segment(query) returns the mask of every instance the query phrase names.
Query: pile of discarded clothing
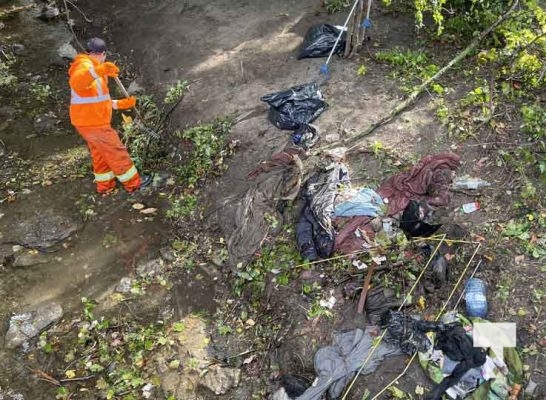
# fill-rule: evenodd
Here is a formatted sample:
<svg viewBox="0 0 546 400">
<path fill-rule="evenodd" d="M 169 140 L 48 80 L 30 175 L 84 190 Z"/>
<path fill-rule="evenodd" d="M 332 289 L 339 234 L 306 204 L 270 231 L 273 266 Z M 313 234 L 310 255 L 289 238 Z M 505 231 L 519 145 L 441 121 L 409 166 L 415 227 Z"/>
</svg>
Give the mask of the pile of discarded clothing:
<svg viewBox="0 0 546 400">
<path fill-rule="evenodd" d="M 432 223 L 435 210 L 448 205 L 450 200 L 449 187 L 453 179 L 454 171 L 459 167 L 460 158 L 451 152 L 424 157 L 408 171 L 397 174 L 387 179 L 375 190 L 367 187 L 355 188 L 351 186 L 348 170 L 340 160 L 332 164 L 307 180 L 304 186 L 304 195 L 307 205 L 303 210 L 296 231 L 298 247 L 303 258 L 310 261 L 328 257 L 335 251 L 347 254 L 361 251 L 373 245 L 375 237 L 380 231 L 387 235 L 392 235 L 393 230 L 398 226 L 407 236 L 414 237 L 430 236 L 442 226 Z"/>
<path fill-rule="evenodd" d="M 373 372 L 386 357 L 404 354 L 411 355 L 417 353 L 422 367 L 437 385 L 425 396 L 425 400 L 441 400 L 445 393 L 452 399 L 499 400 L 508 398 L 512 387 L 521 382 L 523 375 L 521 360 L 515 348 L 504 348 L 504 357 L 496 356 L 492 350 L 474 346 L 472 337 L 474 324 L 460 315 L 446 314 L 442 323 L 416 319 L 401 312 L 389 312 L 383 315 L 382 327 L 387 331 L 382 341 L 378 339 L 380 331 L 377 327 L 369 326 L 363 331 L 359 329 L 334 335 L 333 345 L 321 348 L 316 352 L 314 361 L 317 378 L 307 389 L 300 385 L 296 391 L 292 391 L 290 399 L 305 400 L 320 400 L 327 391 L 330 399 L 337 399 L 358 370 L 363 376 Z M 485 322 L 478 319 L 474 322 Z"/>
<path fill-rule="evenodd" d="M 435 322 L 415 319 L 401 312 L 391 312 L 386 314 L 383 321 L 387 332 L 384 340 L 399 347 L 402 352 L 409 355 L 417 353 L 422 366 L 437 385 L 426 395 L 426 400 L 440 400 L 445 392 L 452 399 L 464 398 L 500 400 L 507 398 L 513 385 L 522 381 L 522 365 L 515 348 L 504 348 L 504 355 L 497 356 L 492 350 L 474 346 L 473 337 L 473 322 L 460 315 L 449 313 L 444 316 L 444 322 Z M 474 322 L 485 322 L 480 319 L 475 319 Z"/>
</svg>

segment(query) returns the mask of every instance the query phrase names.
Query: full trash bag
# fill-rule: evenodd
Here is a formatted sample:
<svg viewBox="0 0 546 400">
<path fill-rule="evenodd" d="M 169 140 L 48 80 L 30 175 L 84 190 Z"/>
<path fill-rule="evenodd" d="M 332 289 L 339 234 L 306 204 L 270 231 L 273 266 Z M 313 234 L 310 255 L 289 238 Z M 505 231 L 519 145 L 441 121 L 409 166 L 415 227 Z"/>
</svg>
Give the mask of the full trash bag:
<svg viewBox="0 0 546 400">
<path fill-rule="evenodd" d="M 341 31 L 341 30 L 334 26 L 327 24 L 319 24 L 308 29 L 305 36 L 297 59 L 308 58 L 315 58 L 328 56 L 334 45 Z M 346 34 L 344 31 L 336 47 L 335 53 L 341 53 L 344 51 L 346 42 Z"/>
<path fill-rule="evenodd" d="M 305 126 L 313 121 L 327 108 L 327 104 L 323 99 L 322 95 L 316 83 L 310 83 L 296 86 L 284 91 L 267 94 L 260 99 L 271 106 L 268 117 L 269 119 L 277 128 L 285 130 L 298 130 L 301 126 Z"/>
</svg>

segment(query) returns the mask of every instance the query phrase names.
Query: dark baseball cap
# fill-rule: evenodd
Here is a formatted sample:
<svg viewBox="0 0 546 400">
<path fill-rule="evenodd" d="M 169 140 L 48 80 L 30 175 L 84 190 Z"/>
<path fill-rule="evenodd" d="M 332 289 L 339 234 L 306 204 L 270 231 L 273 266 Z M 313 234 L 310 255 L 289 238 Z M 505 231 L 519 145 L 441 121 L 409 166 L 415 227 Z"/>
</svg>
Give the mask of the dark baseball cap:
<svg viewBox="0 0 546 400">
<path fill-rule="evenodd" d="M 103 39 L 95 37 L 88 40 L 86 44 L 86 51 L 89 53 L 93 53 L 97 54 L 101 53 L 106 52 L 107 49 L 105 41 Z"/>
</svg>

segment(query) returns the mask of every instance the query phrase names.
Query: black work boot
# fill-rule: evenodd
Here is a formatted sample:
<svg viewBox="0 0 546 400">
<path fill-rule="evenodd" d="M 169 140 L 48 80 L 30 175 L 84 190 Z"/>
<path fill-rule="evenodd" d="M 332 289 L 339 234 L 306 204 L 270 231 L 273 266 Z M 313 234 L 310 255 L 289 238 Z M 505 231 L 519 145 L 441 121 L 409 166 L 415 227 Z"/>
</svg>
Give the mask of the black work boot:
<svg viewBox="0 0 546 400">
<path fill-rule="evenodd" d="M 138 190 L 144 189 L 145 188 L 149 186 L 153 181 L 153 175 L 142 175 L 141 178 L 141 182 L 140 186 Z"/>
</svg>

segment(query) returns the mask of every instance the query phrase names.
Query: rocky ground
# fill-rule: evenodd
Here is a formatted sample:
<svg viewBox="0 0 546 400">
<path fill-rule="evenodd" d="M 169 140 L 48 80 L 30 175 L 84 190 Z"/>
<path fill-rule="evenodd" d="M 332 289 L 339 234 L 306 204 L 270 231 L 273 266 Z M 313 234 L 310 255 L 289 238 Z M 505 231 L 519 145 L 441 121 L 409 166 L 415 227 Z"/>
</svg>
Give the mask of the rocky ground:
<svg viewBox="0 0 546 400">
<path fill-rule="evenodd" d="M 322 59 L 296 60 L 297 50 L 308 27 L 319 22 L 343 23 L 344 13 L 328 15 L 317 1 L 238 1 L 133 3 L 80 0 L 77 4 L 88 20 L 75 8 L 69 8 L 77 38 L 100 35 L 112 42 L 111 59 L 122 66 L 122 80 L 139 86 L 158 103 L 179 79 L 190 83 L 181 105 L 172 112 L 163 158 L 153 166 L 159 171 L 152 189 L 132 197 L 121 191 L 105 199 L 93 193 L 87 149 L 68 123 L 66 69 L 78 45 L 66 24 L 63 6 L 60 16 L 44 21 L 38 18 L 40 7 L 0 20 L 0 94 L 0 223 L 0 295 L 1 345 L 0 399 L 93 399 L 102 398 L 213 399 L 265 399 L 278 387 L 278 378 L 287 372 L 313 380 L 313 356 L 318 347 L 331 343 L 333 333 L 365 324 L 355 313 L 355 288 L 362 284 L 363 274 L 348 260 L 303 266 L 292 237 L 298 202 L 281 215 L 270 203 L 268 213 L 258 216 L 256 232 L 267 232 L 259 250 L 244 270 L 254 273 L 252 280 L 242 279 L 228 251 L 228 240 L 236 228 L 236 204 L 257 185 L 246 177 L 255 166 L 291 142 L 289 135 L 270 124 L 261 95 L 317 79 Z M 491 185 L 478 191 L 455 191 L 443 217 L 445 234 L 470 242 L 450 247 L 452 276 L 462 273 L 477 246 L 483 264 L 476 274 L 488 283 L 489 320 L 518 323 L 518 349 L 523 359 L 526 388 L 539 400 L 546 389 L 544 365 L 546 330 L 543 308 L 546 291 L 544 273 L 546 213 L 542 203 L 543 185 L 531 172 L 505 155 L 520 139 L 519 120 L 465 130 L 471 118 L 462 114 L 447 122 L 438 111 L 443 104 L 454 105 L 475 86 L 465 71 L 472 69 L 474 60 L 469 60 L 442 79 L 446 94 L 425 93 L 416 105 L 361 143 L 363 151 L 347 159 L 353 183 L 375 185 L 426 155 L 451 150 L 462 156 L 461 173 L 486 179 Z M 333 58 L 330 80 L 321 88 L 330 108 L 315 122 L 323 138 L 317 147 L 339 142 L 365 129 L 404 97 L 403 87 L 414 83 L 411 75 L 370 55 L 405 48 L 433 54 L 430 62 L 443 66 L 458 50 L 416 34 L 411 16 L 385 11 L 374 6 L 370 46 L 354 59 Z M 226 147 L 204 157 L 215 160 L 212 173 L 202 174 L 182 166 L 203 161 L 191 156 L 204 146 L 174 132 L 205 126 L 218 117 L 231 117 Z M 402 371 L 406 356 L 386 360 L 374 374 L 359 379 L 349 399 L 363 399 L 368 391 L 375 394 Z M 433 386 L 416 362 L 396 384 L 407 398 L 422 398 L 415 388 Z M 453 278 L 442 291 L 426 295 L 426 307 L 411 309 L 433 317 L 457 281 Z M 215 125 L 198 131 L 210 142 L 223 131 Z M 472 214 L 461 213 L 461 204 L 478 200 L 482 209 Z M 390 278 L 409 285 L 407 276 L 379 274 L 375 286 Z M 320 153 L 304 160 L 307 171 L 320 162 Z M 333 297 L 336 304 L 330 309 L 320 303 Z M 393 391 L 381 398 L 397 397 Z"/>
</svg>

